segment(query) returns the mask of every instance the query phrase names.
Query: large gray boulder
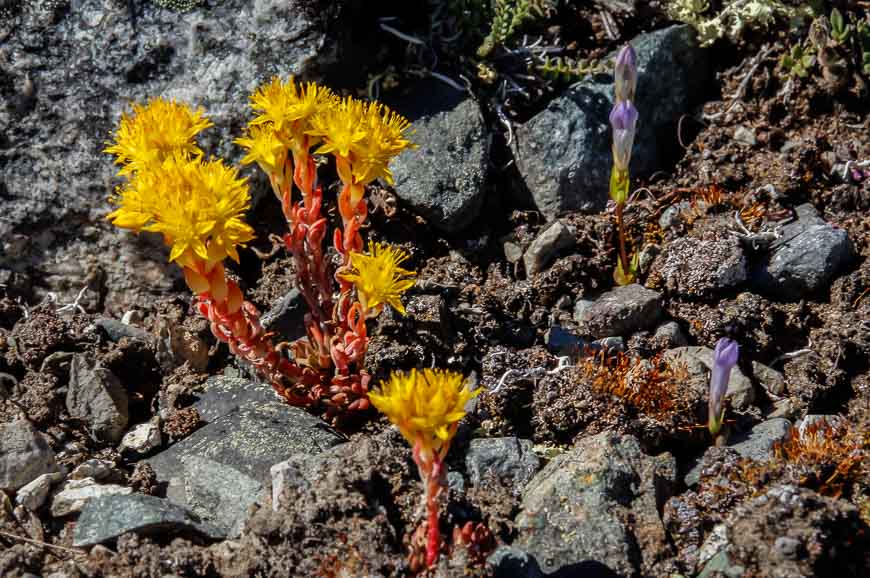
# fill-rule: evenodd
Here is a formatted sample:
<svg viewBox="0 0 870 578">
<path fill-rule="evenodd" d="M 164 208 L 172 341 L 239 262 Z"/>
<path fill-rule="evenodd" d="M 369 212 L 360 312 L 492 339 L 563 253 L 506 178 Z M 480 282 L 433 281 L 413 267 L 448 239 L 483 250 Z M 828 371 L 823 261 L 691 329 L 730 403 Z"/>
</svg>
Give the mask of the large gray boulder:
<svg viewBox="0 0 870 578">
<path fill-rule="evenodd" d="M 668 453 L 653 457 L 643 454 L 635 437 L 604 433 L 581 440 L 573 449 L 557 457 L 535 476 L 526 488 L 516 524 L 519 534 L 513 545 L 537 559 L 546 574 L 593 561 L 605 565 L 620 576 L 653 575 L 658 553 L 667 550 L 667 537 L 659 515 L 660 508 L 673 490 L 676 477 L 676 461 Z"/>
<path fill-rule="evenodd" d="M 70 302 L 82 285 L 69 283 L 69 278 L 84 278 L 98 266 L 105 276 L 106 302 L 118 308 L 151 290 L 155 295 L 172 288 L 175 268 L 166 263 L 166 255 L 159 242 L 136 241 L 128 233 L 115 230 L 103 221 L 115 171 L 110 157 L 101 151 L 129 102 L 143 102 L 154 95 L 175 98 L 203 108 L 216 125 L 201 136 L 206 152 L 239 160 L 242 150 L 232 143 L 249 117 L 248 97 L 252 90 L 275 75 L 322 79 L 327 74 L 355 80 L 362 69 L 359 62 L 369 57 L 361 32 L 355 32 L 352 12 L 363 8 L 358 0 L 336 3 L 325 13 L 300 0 L 219 0 L 181 14 L 148 1 L 131 3 L 82 0 L 73 2 L 14 2 L 18 9 L 0 24 L 0 39 L 5 57 L 0 59 L 4 106 L 0 106 L 0 195 L 4 200 L 0 231 L 0 274 L 26 276 L 36 267 L 46 291 L 54 291 L 62 302 Z M 95 292 L 85 296 L 84 306 L 99 299 Z"/>
<path fill-rule="evenodd" d="M 518 169 L 538 209 L 550 220 L 567 211 L 601 211 L 606 204 L 611 163 L 609 113 L 613 105 L 613 78 L 609 73 L 579 82 L 549 104 L 546 108 L 516 130 L 514 151 Z M 668 161 L 665 142 L 674 141 L 679 117 L 699 101 L 710 73 L 707 52 L 698 47 L 693 31 L 687 26 L 673 26 L 634 38 L 632 43 L 637 53 L 639 74 L 635 104 L 640 114 L 631 162 L 631 176 L 648 176 Z"/>
</svg>

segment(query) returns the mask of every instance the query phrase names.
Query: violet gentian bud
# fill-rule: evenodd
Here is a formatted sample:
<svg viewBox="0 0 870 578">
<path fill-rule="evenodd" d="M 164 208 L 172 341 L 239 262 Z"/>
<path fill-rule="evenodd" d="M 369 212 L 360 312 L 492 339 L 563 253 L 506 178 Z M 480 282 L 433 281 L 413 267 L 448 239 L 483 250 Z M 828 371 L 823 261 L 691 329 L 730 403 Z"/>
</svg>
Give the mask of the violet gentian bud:
<svg viewBox="0 0 870 578">
<path fill-rule="evenodd" d="M 716 344 L 713 356 L 713 366 L 711 371 L 708 412 L 708 427 L 712 435 L 717 435 L 721 427 L 724 413 L 723 401 L 728 388 L 731 369 L 736 365 L 739 355 L 739 345 L 734 341 L 723 337 Z"/>
<path fill-rule="evenodd" d="M 613 132 L 613 141 L 612 150 L 615 168 L 620 171 L 627 172 L 636 130 L 636 125 L 638 118 L 638 112 L 630 100 L 616 103 L 609 116 Z"/>
<path fill-rule="evenodd" d="M 634 50 L 630 44 L 626 44 L 618 53 L 615 61 L 614 74 L 614 93 L 616 102 L 633 101 L 636 88 L 638 74 L 637 70 L 636 55 Z"/>
</svg>

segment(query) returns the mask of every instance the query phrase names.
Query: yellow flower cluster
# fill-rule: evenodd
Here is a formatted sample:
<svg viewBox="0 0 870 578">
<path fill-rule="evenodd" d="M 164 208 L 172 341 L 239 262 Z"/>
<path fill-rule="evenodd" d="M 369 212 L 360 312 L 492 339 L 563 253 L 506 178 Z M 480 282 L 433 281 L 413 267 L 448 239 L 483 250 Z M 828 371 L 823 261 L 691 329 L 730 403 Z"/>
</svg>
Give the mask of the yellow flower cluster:
<svg viewBox="0 0 870 578">
<path fill-rule="evenodd" d="M 478 394 L 481 390 L 470 390 L 464 377 L 458 373 L 442 370 L 425 369 L 421 371 L 413 370 L 409 373 L 395 372 L 391 374 L 389 381 L 382 382 L 379 389 L 368 393 L 371 403 L 395 424 L 412 447 L 419 441 L 426 450 L 439 451 L 449 444 L 456 430 L 455 425 L 465 416 L 467 403 Z"/>
<path fill-rule="evenodd" d="M 392 175 L 388 168 L 390 160 L 405 149 L 413 146 L 407 138 L 410 122 L 383 105 L 375 102 L 367 103 L 350 97 L 340 98 L 330 91 L 313 83 L 298 86 L 292 78 L 285 82 L 276 77 L 270 83 L 259 88 L 251 97 L 251 106 L 257 115 L 249 124 L 248 135 L 235 141 L 249 152 L 242 163 L 256 162 L 269 174 L 279 173 L 288 150 L 307 155 L 310 147 L 320 145 L 315 151 L 318 155 L 330 153 L 349 167 L 349 174 L 340 166 L 340 175 L 347 183 L 351 177 L 355 184 L 365 185 L 377 178 L 383 178 L 392 185 Z"/>
<path fill-rule="evenodd" d="M 214 265 L 228 256 L 238 261 L 237 247 L 254 238 L 253 229 L 243 221 L 243 215 L 250 205 L 250 196 L 246 179 L 239 178 L 237 171 L 219 160 L 205 161 L 194 139 L 196 134 L 212 124 L 199 111 L 193 112 L 185 105 L 157 98 L 150 101 L 146 106 L 134 105 L 134 115 L 123 115 L 115 143 L 104 150 L 117 155 L 117 162 L 123 166 L 119 174 L 127 176 L 129 182 L 116 190 L 111 200 L 118 208 L 106 217 L 116 226 L 137 231 L 149 231 L 163 234 L 165 242 L 171 246 L 170 260 L 191 268 L 198 259 Z"/>
<path fill-rule="evenodd" d="M 162 233 L 167 244 L 172 246 L 170 259 L 188 267 L 196 257 L 213 264 L 222 261 L 227 255 L 238 262 L 237 246 L 253 239 L 253 230 L 242 218 L 251 203 L 246 179 L 238 178 L 237 170 L 226 166 L 220 160 L 208 161 L 175 156 L 167 159 L 159 166 L 135 174 L 126 186 L 118 189 L 112 201 L 120 206 L 107 217 L 114 225 L 124 228 Z"/>
<path fill-rule="evenodd" d="M 360 302 L 366 310 L 376 310 L 386 302 L 404 316 L 406 312 L 401 300 L 402 294 L 414 285 L 416 273 L 400 267 L 401 263 L 408 259 L 408 254 L 401 249 L 369 241 L 369 254 L 351 252 L 350 257 L 354 271 L 342 274 L 341 278 L 355 284 Z"/>
<path fill-rule="evenodd" d="M 134 103 L 132 115 L 124 113 L 115 136 L 115 142 L 104 151 L 117 156 L 115 163 L 121 165 L 119 176 L 129 175 L 159 164 L 169 157 L 180 154 L 190 157 L 202 156 L 202 150 L 196 145 L 194 138 L 198 133 L 212 125 L 211 121 L 204 117 L 201 109 L 193 111 L 186 105 L 153 97 L 146 106 Z"/>
</svg>

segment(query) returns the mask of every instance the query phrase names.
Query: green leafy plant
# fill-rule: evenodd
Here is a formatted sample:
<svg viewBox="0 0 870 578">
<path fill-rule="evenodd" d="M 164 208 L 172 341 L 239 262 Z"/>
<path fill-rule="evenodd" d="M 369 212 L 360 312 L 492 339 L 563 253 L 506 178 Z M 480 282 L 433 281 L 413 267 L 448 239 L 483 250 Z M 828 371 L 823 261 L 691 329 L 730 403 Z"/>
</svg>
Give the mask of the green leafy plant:
<svg viewBox="0 0 870 578">
<path fill-rule="evenodd" d="M 795 44 L 790 50 L 783 54 L 780 60 L 780 68 L 789 76 L 803 78 L 807 77 L 811 69 L 815 63 L 815 57 L 811 52 L 806 50 L 802 44 Z"/>
<path fill-rule="evenodd" d="M 546 16 L 553 8 L 549 0 L 493 0 L 490 31 L 477 51 L 478 57 L 485 58 L 491 54 L 495 47 L 508 41 L 524 24 L 537 18 Z"/>
<path fill-rule="evenodd" d="M 834 8 L 831 13 L 830 18 L 831 29 L 830 36 L 837 44 L 843 45 L 847 43 L 851 34 L 852 26 L 848 23 L 846 19 L 838 9 Z"/>
<path fill-rule="evenodd" d="M 574 60 L 560 56 L 552 58 L 545 57 L 544 61 L 535 68 L 542 76 L 551 80 L 562 82 L 575 82 L 593 74 L 605 71 L 604 65 L 596 60 Z"/>
<path fill-rule="evenodd" d="M 710 46 L 716 39 L 727 38 L 733 42 L 739 41 L 746 29 L 766 29 L 779 18 L 790 19 L 810 14 L 810 9 L 806 6 L 798 8 L 789 6 L 778 0 L 732 0 L 723 2 L 721 10 L 714 14 L 708 0 L 671 0 L 667 8 L 671 17 L 692 26 L 696 30 L 701 46 Z"/>
<path fill-rule="evenodd" d="M 860 52 L 860 62 L 861 70 L 864 75 L 870 76 L 870 26 L 864 21 L 859 21 L 856 27 L 856 35 Z"/>
</svg>

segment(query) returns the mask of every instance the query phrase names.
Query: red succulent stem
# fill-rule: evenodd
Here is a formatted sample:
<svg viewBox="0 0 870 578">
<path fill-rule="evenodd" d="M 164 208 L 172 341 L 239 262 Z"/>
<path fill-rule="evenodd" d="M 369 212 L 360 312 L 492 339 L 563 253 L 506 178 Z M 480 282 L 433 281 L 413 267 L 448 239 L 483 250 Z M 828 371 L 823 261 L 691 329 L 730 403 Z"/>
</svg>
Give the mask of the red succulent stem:
<svg viewBox="0 0 870 578">
<path fill-rule="evenodd" d="M 425 559 L 427 568 L 434 566 L 439 557 L 442 544 L 439 519 L 440 515 L 440 498 L 442 490 L 446 484 L 446 473 L 443 460 L 446 453 L 446 447 L 436 451 L 426 446 L 419 437 L 413 448 L 413 457 L 424 485 L 424 496 L 426 516 L 426 544 Z"/>
</svg>

